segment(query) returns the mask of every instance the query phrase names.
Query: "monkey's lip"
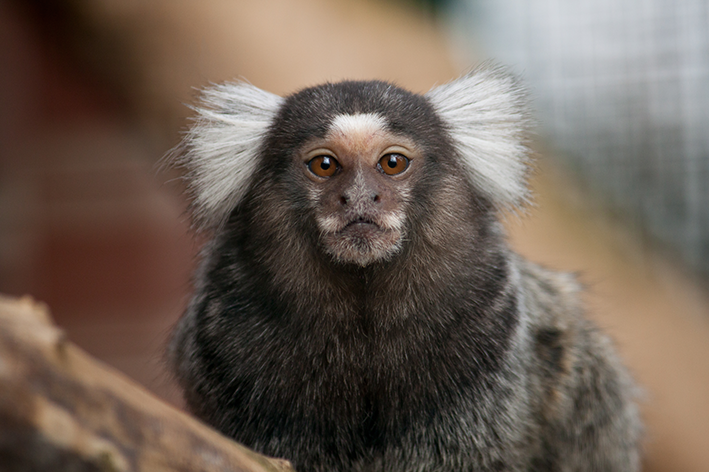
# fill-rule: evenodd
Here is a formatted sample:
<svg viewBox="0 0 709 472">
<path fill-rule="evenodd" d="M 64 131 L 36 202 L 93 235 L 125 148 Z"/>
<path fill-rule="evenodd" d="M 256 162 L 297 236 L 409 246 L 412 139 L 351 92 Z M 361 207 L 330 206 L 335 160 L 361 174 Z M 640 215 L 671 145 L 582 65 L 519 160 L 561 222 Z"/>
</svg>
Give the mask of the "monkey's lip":
<svg viewBox="0 0 709 472">
<path fill-rule="evenodd" d="M 349 222 L 343 227 L 342 232 L 350 228 L 373 229 L 381 229 L 381 227 L 371 219 L 364 217 L 357 217 Z"/>
</svg>

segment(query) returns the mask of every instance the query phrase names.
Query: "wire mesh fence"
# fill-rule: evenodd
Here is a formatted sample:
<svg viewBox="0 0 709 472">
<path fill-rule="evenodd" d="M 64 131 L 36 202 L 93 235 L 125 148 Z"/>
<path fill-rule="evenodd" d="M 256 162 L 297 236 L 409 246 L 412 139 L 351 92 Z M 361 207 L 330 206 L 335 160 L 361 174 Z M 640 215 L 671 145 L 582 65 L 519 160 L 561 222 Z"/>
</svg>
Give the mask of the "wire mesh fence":
<svg viewBox="0 0 709 472">
<path fill-rule="evenodd" d="M 481 44 L 486 54 L 512 66 L 530 83 L 544 133 L 558 153 L 588 186 L 594 189 L 606 205 L 646 236 L 673 248 L 691 268 L 709 280 L 709 2 L 704 0 L 503 0 L 454 0 L 451 18 L 468 42 Z"/>
</svg>

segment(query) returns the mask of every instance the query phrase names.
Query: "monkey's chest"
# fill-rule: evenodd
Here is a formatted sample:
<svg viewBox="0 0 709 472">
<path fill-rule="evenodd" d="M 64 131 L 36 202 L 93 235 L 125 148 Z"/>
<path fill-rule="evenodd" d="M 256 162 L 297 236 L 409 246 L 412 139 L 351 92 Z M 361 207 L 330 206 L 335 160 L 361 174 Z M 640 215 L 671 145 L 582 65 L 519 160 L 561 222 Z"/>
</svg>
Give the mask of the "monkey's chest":
<svg viewBox="0 0 709 472">
<path fill-rule="evenodd" d="M 239 425 L 232 430 L 235 438 L 267 454 L 295 458 L 329 457 L 335 461 L 359 461 L 367 463 L 389 457 L 385 462 L 390 463 L 400 452 L 432 448 L 427 453 L 459 447 L 459 442 L 471 442 L 472 423 L 480 420 L 490 396 L 481 380 L 469 363 L 461 360 L 464 356 L 457 354 L 458 364 L 439 350 L 412 349 L 403 352 L 386 345 L 374 353 L 371 346 L 365 344 L 297 353 L 263 362 L 257 371 L 250 370 L 249 363 L 233 368 L 239 372 L 226 395 L 240 400 L 229 411 L 234 412 L 234 423 Z"/>
</svg>

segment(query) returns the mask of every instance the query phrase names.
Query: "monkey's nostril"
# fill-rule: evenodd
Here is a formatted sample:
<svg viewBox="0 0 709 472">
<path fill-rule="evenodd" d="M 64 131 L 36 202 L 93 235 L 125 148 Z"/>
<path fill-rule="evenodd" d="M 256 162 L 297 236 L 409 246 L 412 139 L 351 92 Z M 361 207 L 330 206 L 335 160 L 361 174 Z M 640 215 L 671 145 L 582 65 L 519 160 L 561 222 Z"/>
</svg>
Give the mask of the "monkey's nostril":
<svg viewBox="0 0 709 472">
<path fill-rule="evenodd" d="M 347 205 L 348 201 L 348 200 L 345 196 L 341 196 L 340 198 L 340 202 L 342 206 Z"/>
<path fill-rule="evenodd" d="M 380 200 L 380 198 L 378 194 L 375 194 L 373 197 L 373 201 L 376 203 L 378 203 Z"/>
</svg>

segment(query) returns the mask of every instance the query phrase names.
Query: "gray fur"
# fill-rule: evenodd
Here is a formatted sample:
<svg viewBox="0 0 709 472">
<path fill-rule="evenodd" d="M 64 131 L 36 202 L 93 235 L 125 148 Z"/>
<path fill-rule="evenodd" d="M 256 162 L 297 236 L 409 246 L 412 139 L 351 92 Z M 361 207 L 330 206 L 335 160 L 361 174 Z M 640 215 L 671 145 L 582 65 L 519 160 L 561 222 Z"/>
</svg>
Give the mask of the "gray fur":
<svg viewBox="0 0 709 472">
<path fill-rule="evenodd" d="M 290 459 L 299 471 L 369 472 L 458 471 L 563 472 L 638 471 L 641 427 L 634 396 L 635 388 L 608 338 L 584 317 L 573 277 L 545 270 L 508 250 L 496 210 L 524 199 L 526 156 L 517 111 L 510 114 L 507 103 L 520 92 L 497 68 L 492 74 L 484 69 L 424 98 L 382 82 L 346 82 L 309 88 L 284 99 L 264 133 L 262 120 L 255 125 L 254 150 L 237 153 L 239 161 L 254 155 L 247 174 L 235 179 L 232 192 L 210 192 L 208 179 L 192 182 L 203 194 L 197 218 L 222 221 L 205 247 L 191 303 L 176 328 L 170 347 L 170 357 L 190 410 L 212 426 L 261 453 Z M 330 144 L 328 131 L 336 117 L 371 113 L 382 116 L 383 136 L 412 150 L 411 165 L 400 177 L 391 178 L 366 165 L 349 166 L 345 152 L 333 155 L 343 166 L 331 180 L 313 177 L 306 166 L 310 142 Z M 189 136 L 188 147 L 209 139 L 211 122 L 202 120 Z M 236 122 L 247 119 L 241 104 L 224 102 L 224 113 Z M 184 159 L 188 167 L 212 154 L 191 150 Z M 220 142 L 229 142 L 225 129 L 215 133 Z M 480 136 L 460 144 L 461 133 Z M 490 161 L 483 166 L 476 165 L 479 155 Z M 347 247 L 361 255 L 348 257 Z M 465 122 L 477 124 L 464 132 Z M 393 232 L 385 224 L 397 221 Z"/>
</svg>

